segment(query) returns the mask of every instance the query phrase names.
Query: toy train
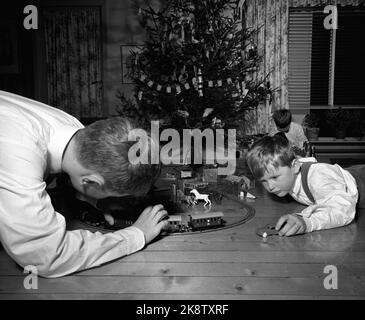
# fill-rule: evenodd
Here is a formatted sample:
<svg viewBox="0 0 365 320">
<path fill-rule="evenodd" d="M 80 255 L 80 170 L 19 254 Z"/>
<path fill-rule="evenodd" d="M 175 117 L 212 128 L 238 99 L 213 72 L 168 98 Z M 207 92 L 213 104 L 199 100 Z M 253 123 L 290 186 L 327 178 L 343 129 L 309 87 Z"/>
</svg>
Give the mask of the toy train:
<svg viewBox="0 0 365 320">
<path fill-rule="evenodd" d="M 220 227 L 220 226 L 224 225 L 225 221 L 223 219 L 224 214 L 221 212 L 207 212 L 205 213 L 190 214 L 185 216 L 177 215 L 170 215 L 168 220 L 168 224 L 167 231 L 171 233 L 177 233 L 195 231 L 203 230 Z"/>
</svg>

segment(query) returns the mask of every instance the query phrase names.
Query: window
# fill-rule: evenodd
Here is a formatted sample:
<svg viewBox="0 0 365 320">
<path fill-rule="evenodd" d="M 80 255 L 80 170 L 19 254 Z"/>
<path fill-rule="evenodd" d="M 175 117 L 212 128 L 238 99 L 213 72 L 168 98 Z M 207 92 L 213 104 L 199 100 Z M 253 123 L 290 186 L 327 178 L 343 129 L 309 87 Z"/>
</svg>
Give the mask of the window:
<svg viewBox="0 0 365 320">
<path fill-rule="evenodd" d="M 353 108 L 365 108 L 365 44 L 363 39 L 365 27 L 365 7 L 344 7 L 338 6 L 338 30 L 326 30 L 322 24 L 327 14 L 323 13 L 323 7 L 313 7 L 306 9 L 290 8 L 289 13 L 289 96 L 289 102 L 290 108 L 305 109 L 314 108 L 328 108 L 328 106 L 345 106 Z"/>
</svg>

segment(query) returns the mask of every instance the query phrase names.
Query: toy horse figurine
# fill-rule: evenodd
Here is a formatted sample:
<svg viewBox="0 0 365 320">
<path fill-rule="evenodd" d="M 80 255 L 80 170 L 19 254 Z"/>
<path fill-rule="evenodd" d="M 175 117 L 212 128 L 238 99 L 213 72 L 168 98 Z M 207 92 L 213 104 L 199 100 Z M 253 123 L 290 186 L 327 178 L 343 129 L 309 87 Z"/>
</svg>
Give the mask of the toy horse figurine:
<svg viewBox="0 0 365 320">
<path fill-rule="evenodd" d="M 205 201 L 205 202 L 204 206 L 211 205 L 211 200 L 210 202 L 209 195 L 207 194 L 201 194 L 195 189 L 194 189 L 190 191 L 190 194 L 193 194 L 195 198 L 195 201 L 201 200 Z"/>
<path fill-rule="evenodd" d="M 185 195 L 182 191 L 178 189 L 177 192 L 177 194 L 179 201 L 184 202 L 185 202 L 189 205 L 188 206 L 192 205 L 190 206 L 195 206 L 197 202 L 195 201 L 193 197 L 189 195 Z"/>
</svg>

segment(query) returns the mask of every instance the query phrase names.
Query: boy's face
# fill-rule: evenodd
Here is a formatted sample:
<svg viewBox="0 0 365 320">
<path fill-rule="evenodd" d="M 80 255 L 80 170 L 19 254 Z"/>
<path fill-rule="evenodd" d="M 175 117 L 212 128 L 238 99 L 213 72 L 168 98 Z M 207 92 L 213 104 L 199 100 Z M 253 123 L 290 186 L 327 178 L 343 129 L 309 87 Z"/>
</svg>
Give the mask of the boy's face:
<svg viewBox="0 0 365 320">
<path fill-rule="evenodd" d="M 272 165 L 268 165 L 267 169 L 264 174 L 264 175 L 260 180 L 267 191 L 276 195 L 282 197 L 286 196 L 292 189 L 294 185 L 296 177 L 299 171 L 297 165 L 292 165 L 292 167 L 284 166 L 279 166 L 276 168 Z"/>
</svg>

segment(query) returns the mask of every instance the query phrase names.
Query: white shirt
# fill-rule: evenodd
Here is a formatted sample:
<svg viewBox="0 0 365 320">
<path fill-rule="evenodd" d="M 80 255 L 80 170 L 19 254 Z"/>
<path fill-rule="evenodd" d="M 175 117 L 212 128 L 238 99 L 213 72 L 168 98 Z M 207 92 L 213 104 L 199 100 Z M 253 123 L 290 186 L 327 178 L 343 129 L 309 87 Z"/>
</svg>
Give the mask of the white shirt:
<svg viewBox="0 0 365 320">
<path fill-rule="evenodd" d="M 143 231 L 133 226 L 118 231 L 105 234 L 83 230 L 66 231 L 65 218 L 54 210 L 49 196 L 46 191 L 46 185 L 44 179 L 48 173 L 56 173 L 61 171 L 62 155 L 70 139 L 83 125 L 75 118 L 58 109 L 8 92 L 0 91 L 0 240 L 8 254 L 21 266 L 33 265 L 38 269 L 38 274 L 47 277 L 58 277 L 77 271 L 97 266 L 109 261 L 132 253 L 144 247 L 145 241 Z"/>
<path fill-rule="evenodd" d="M 356 210 L 356 205 L 358 198 L 358 192 L 355 178 L 347 171 L 336 164 L 334 165 L 323 163 L 312 164 L 308 172 L 308 186 L 316 203 L 312 203 L 304 191 L 301 181 L 301 173 L 299 173 L 290 194 L 296 201 L 309 206 L 300 213 L 306 223 L 307 232 L 311 232 L 316 230 L 333 228 L 343 226 L 351 223 L 355 216 Z M 300 162 L 308 161 L 308 158 L 301 158 Z"/>
<path fill-rule="evenodd" d="M 291 142 L 293 146 L 295 146 L 301 150 L 304 146 L 304 142 L 308 142 L 308 140 L 301 125 L 291 121 L 289 131 L 285 133 L 285 135 L 290 142 Z M 276 127 L 271 131 L 269 135 L 272 136 L 279 132 Z"/>
</svg>

